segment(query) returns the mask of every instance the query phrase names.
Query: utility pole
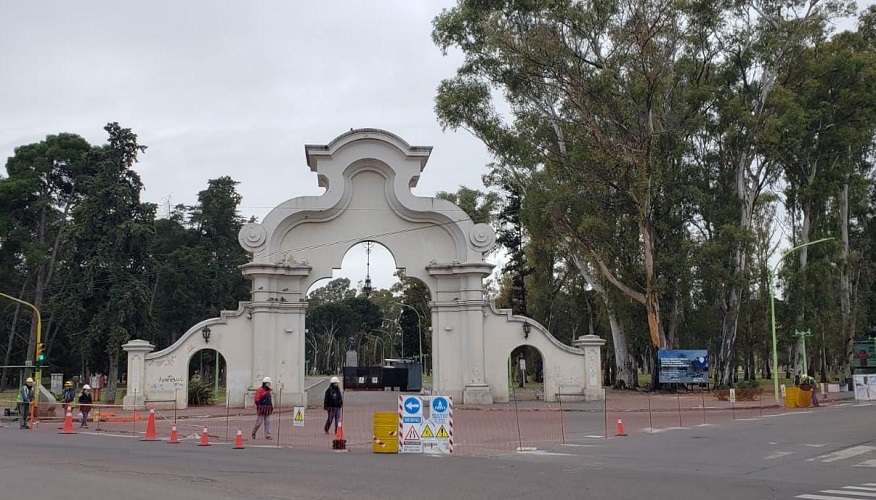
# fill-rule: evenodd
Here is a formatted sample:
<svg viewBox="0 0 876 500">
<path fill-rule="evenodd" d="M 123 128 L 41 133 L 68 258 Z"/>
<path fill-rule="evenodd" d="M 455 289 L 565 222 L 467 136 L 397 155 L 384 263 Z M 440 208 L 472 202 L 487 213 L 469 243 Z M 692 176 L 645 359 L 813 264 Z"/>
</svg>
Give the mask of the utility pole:
<svg viewBox="0 0 876 500">
<path fill-rule="evenodd" d="M 808 329 L 804 331 L 795 331 L 794 335 L 801 338 L 801 343 L 803 362 L 803 373 L 808 376 L 808 366 L 806 348 L 806 337 L 811 336 L 811 332 Z"/>
</svg>

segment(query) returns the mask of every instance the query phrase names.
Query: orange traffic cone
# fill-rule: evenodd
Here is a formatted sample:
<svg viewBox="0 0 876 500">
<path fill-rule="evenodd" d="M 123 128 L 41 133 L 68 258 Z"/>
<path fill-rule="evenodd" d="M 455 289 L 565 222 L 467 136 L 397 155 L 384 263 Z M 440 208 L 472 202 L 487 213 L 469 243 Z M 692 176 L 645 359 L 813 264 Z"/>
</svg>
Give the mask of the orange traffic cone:
<svg viewBox="0 0 876 500">
<path fill-rule="evenodd" d="M 150 408 L 149 415 L 147 423 L 146 432 L 144 438 L 140 441 L 157 441 L 158 439 L 156 431 L 156 424 L 155 419 L 154 408 Z"/>
<path fill-rule="evenodd" d="M 623 420 L 619 418 L 617 422 L 617 427 L 616 436 L 627 436 L 624 425 L 622 421 Z"/>
<path fill-rule="evenodd" d="M 242 433 L 240 428 L 238 428 L 234 444 L 233 449 L 244 449 Z"/>
<path fill-rule="evenodd" d="M 68 408 L 65 418 L 64 422 L 63 429 L 59 434 L 76 434 L 73 430 L 72 413 Z"/>
<path fill-rule="evenodd" d="M 176 425 L 173 425 L 171 430 L 170 439 L 168 443 L 171 444 L 179 444 L 177 428 Z"/>
<path fill-rule="evenodd" d="M 346 446 L 346 441 L 344 437 L 343 430 L 343 421 L 342 417 L 338 419 L 335 439 L 333 440 L 332 445 L 333 450 L 338 451 L 347 451 Z"/>
<path fill-rule="evenodd" d="M 208 434 L 207 427 L 204 427 L 202 433 L 200 442 L 197 446 L 211 446 L 208 439 Z"/>
</svg>

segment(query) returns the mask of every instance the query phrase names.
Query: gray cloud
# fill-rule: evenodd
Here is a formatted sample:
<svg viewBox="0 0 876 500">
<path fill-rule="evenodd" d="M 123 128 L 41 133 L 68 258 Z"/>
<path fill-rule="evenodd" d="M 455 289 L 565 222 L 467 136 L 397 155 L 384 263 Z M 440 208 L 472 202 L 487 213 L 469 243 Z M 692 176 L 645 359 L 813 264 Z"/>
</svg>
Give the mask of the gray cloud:
<svg viewBox="0 0 876 500">
<path fill-rule="evenodd" d="M 270 208 L 291 197 L 320 193 L 314 176 L 304 164 L 304 143 L 325 143 L 350 128 L 373 127 L 388 129 L 414 144 L 436 147 L 416 193 L 429 196 L 438 190 L 454 190 L 461 184 L 477 187 L 489 157 L 481 143 L 466 133 L 442 133 L 432 110 L 435 90 L 441 79 L 451 76 L 462 59 L 458 54 L 444 57 L 431 41 L 431 19 L 453 1 L 326 2 L 170 2 L 4 2 L 0 8 L 0 117 L 0 156 L 12 156 L 13 148 L 58 132 L 75 132 L 98 144 L 104 141 L 102 125 L 113 120 L 134 130 L 149 148 L 138 167 L 146 186 L 144 200 L 160 203 L 193 203 L 208 179 L 228 174 L 239 181 L 244 215 L 263 216 Z M 355 273 L 364 274 L 364 263 L 353 265 Z"/>
</svg>

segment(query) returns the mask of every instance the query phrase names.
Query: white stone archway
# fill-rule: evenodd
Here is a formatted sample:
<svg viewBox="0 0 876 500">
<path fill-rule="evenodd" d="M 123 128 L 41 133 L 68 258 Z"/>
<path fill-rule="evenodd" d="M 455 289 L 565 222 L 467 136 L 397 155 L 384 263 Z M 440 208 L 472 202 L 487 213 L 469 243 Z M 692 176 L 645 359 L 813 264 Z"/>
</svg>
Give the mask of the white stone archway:
<svg viewBox="0 0 876 500">
<path fill-rule="evenodd" d="M 304 376 L 306 292 L 314 282 L 331 276 L 351 246 L 367 241 L 377 242 L 390 250 L 398 267 L 427 284 L 431 295 L 433 391 L 454 397 L 466 404 L 487 404 L 508 399 L 506 362 L 510 349 L 504 344 L 530 342 L 541 351 L 545 360 L 546 398 L 553 399 L 557 391 L 601 398 L 601 384 L 587 374 L 599 368 L 601 339 L 590 339 L 584 348 L 565 347 L 537 323 L 526 339 L 521 336 L 523 319 L 492 308 L 484 298 L 483 280 L 494 267 L 483 260 L 496 238 L 490 225 L 476 224 L 456 205 L 436 198 L 415 196 L 410 190 L 416 186 L 432 148 L 412 146 L 394 134 L 373 128 L 348 131 L 328 144 L 305 146 L 307 163 L 326 191 L 320 196 L 296 197 L 274 208 L 261 223 L 248 223 L 240 230 L 239 242 L 252 256 L 252 261 L 240 268 L 252 283 L 252 299 L 237 311 L 195 326 L 174 345 L 156 354 L 138 340 L 129 344 L 129 388 L 151 401 L 168 392 L 157 381 L 177 363 L 181 352 L 195 347 L 200 329 L 208 323 L 227 363 L 227 389 L 233 404 L 244 404 L 246 392 L 256 387 L 263 376 L 271 376 L 283 406 L 305 404 Z"/>
</svg>

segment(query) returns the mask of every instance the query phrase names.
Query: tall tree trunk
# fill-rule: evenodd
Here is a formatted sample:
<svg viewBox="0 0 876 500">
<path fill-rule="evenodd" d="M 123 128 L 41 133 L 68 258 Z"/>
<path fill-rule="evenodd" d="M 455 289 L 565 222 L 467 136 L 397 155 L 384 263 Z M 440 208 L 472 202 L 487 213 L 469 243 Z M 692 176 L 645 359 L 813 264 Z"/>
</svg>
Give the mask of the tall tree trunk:
<svg viewBox="0 0 876 500">
<path fill-rule="evenodd" d="M 840 223 L 842 246 L 841 250 L 840 279 L 841 316 L 843 332 L 844 347 L 843 370 L 847 378 L 851 376 L 851 369 L 853 361 L 853 345 L 855 334 L 855 323 L 852 313 L 852 303 L 850 278 L 852 263 L 850 259 L 850 250 L 848 225 L 849 217 L 849 182 L 847 177 L 843 184 L 840 199 Z"/>
<path fill-rule="evenodd" d="M 810 240 L 811 220 L 811 202 L 807 201 L 802 204 L 803 218 L 800 234 L 800 240 L 798 245 L 804 245 L 808 244 Z M 802 337 L 795 337 L 796 339 L 794 346 L 794 360 L 795 372 L 802 373 L 803 365 L 803 341 Z M 801 277 L 803 277 L 803 288 L 805 292 L 806 286 L 805 272 L 808 264 L 808 247 L 805 246 L 799 249 L 799 272 Z M 797 324 L 802 326 L 805 322 L 806 316 L 804 303 L 797 317 Z M 807 369 L 809 366 L 808 359 L 807 360 Z M 807 351 L 807 358 L 810 357 Z"/>
<path fill-rule="evenodd" d="M 609 321 L 614 349 L 614 362 L 616 366 L 615 388 L 635 388 L 634 365 L 629 350 L 627 335 L 617 318 L 615 311 L 603 286 L 597 282 L 588 270 L 585 264 L 578 255 L 573 255 L 572 260 L 581 275 L 602 300 L 608 313 Z"/>
<path fill-rule="evenodd" d="M 104 391 L 105 396 L 104 399 L 108 404 L 115 404 L 116 392 L 116 388 L 118 384 L 119 370 L 119 359 L 120 353 L 117 351 L 109 355 L 109 372 L 107 375 L 107 382 Z"/>
</svg>

